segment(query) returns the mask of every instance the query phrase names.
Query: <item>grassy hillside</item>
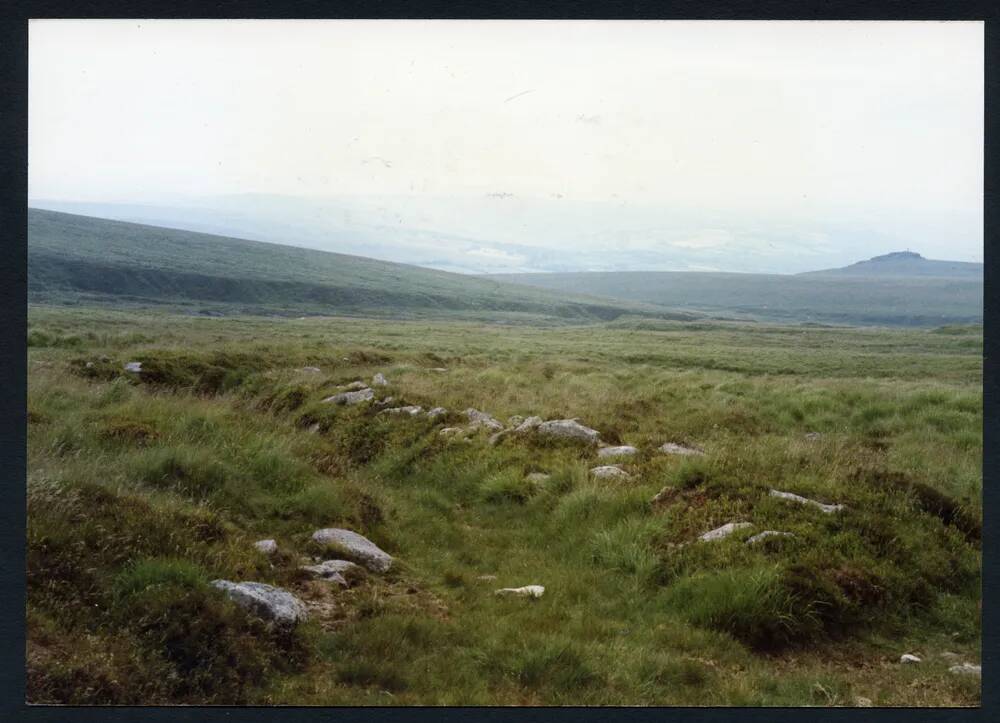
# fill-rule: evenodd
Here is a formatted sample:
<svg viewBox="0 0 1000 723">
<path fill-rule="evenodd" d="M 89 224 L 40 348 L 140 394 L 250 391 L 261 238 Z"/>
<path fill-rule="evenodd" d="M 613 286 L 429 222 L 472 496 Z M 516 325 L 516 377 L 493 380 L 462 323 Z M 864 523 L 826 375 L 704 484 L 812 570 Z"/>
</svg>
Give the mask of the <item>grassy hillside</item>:
<svg viewBox="0 0 1000 723">
<path fill-rule="evenodd" d="M 904 276 L 770 275 L 690 272 L 583 272 L 572 273 L 492 275 L 498 280 L 527 284 L 567 293 L 583 292 L 632 301 L 644 302 L 705 313 L 742 315 L 763 320 L 865 325 L 936 326 L 951 323 L 982 323 L 983 278 L 943 278 Z"/>
<path fill-rule="evenodd" d="M 159 305 L 218 313 L 352 314 L 401 318 L 420 316 L 543 318 L 578 321 L 613 319 L 627 313 L 679 318 L 686 316 L 640 303 L 614 301 L 516 286 L 485 279 L 300 248 L 31 209 L 29 213 L 29 301 L 38 303 Z"/>
<path fill-rule="evenodd" d="M 977 263 L 927 259 L 916 253 L 904 251 L 881 255 L 840 268 L 807 272 L 801 275 L 891 277 L 927 277 L 961 279 L 982 282 L 984 271 L 983 263 Z"/>
<path fill-rule="evenodd" d="M 948 670 L 957 663 L 980 661 L 982 331 L 971 326 L 923 330 L 831 329 L 643 320 L 547 329 L 463 323 L 337 319 L 198 318 L 176 315 L 29 307 L 27 635 L 28 699 L 34 703 L 269 703 L 330 705 L 517 704 L 914 706 L 979 704 L 980 680 Z M 490 445 L 485 434 L 446 438 L 441 428 L 462 425 L 467 406 L 507 416 L 579 417 L 610 443 L 636 445 L 635 457 L 605 461 L 589 448 L 512 435 Z M 365 535 L 397 559 L 392 571 L 361 575 L 342 590 L 301 572 L 302 558 L 325 555 L 309 538 L 319 527 L 346 527 Z M 207 584 L 217 577 L 277 584 L 305 600 L 311 619 L 290 633 L 269 627 Z M 371 407 L 335 407 L 320 401 L 339 386 L 383 372 L 397 402 L 452 410 L 439 420 L 381 415 Z M 773 498 L 771 487 L 847 507 L 835 515 Z M 734 520 L 754 525 L 724 540 L 696 543 L 697 535 Z M 532 584 L 547 588 L 539 600 L 497 597 L 495 588 Z M 655 451 L 664 441 L 699 446 L 706 456 L 686 459 Z M 610 462 L 619 463 L 629 478 L 596 480 L 588 470 Z M 785 530 L 795 535 L 747 545 L 750 533 Z M 276 539 L 279 553 L 268 558 L 252 545 L 263 537 Z M 142 361 L 139 375 L 122 371 L 127 361 Z M 903 652 L 918 655 L 921 664 L 900 664 Z"/>
</svg>

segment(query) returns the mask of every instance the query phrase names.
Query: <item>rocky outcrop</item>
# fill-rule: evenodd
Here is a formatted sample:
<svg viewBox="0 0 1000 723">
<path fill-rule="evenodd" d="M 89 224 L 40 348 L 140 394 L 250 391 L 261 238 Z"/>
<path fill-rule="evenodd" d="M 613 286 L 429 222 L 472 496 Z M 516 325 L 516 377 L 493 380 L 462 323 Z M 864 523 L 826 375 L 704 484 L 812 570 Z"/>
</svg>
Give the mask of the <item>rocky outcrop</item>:
<svg viewBox="0 0 1000 723">
<path fill-rule="evenodd" d="M 713 541 L 725 538 L 737 531 L 741 529 L 749 528 L 753 524 L 746 522 L 731 522 L 703 534 L 697 538 L 701 541 Z"/>
<path fill-rule="evenodd" d="M 497 432 L 504 429 L 504 425 L 489 414 L 480 411 L 473 408 L 469 408 L 464 412 L 470 422 L 469 427 L 470 430 L 477 430 L 484 429 L 491 432 Z"/>
<path fill-rule="evenodd" d="M 212 586 L 222 591 L 239 606 L 264 619 L 273 621 L 278 625 L 290 627 L 307 619 L 307 609 L 303 602 L 287 591 L 267 584 L 255 582 L 235 582 L 219 579 L 211 582 Z"/>
<path fill-rule="evenodd" d="M 771 489 L 768 495 L 800 504 L 815 507 L 825 513 L 829 514 L 841 511 L 847 508 L 841 504 L 826 504 L 800 496 L 796 494 Z"/>
<path fill-rule="evenodd" d="M 330 403 L 340 405 L 353 405 L 373 400 L 374 396 L 373 390 L 369 388 L 365 388 L 357 391 L 351 391 L 339 393 L 322 400 L 322 403 Z"/>
<path fill-rule="evenodd" d="M 370 570 L 378 572 L 386 572 L 391 568 L 393 561 L 392 557 L 362 535 L 349 530 L 338 528 L 328 528 L 315 531 L 312 538 L 318 544 L 335 547 L 343 553 L 345 557 L 351 558 Z"/>
<path fill-rule="evenodd" d="M 601 434 L 596 430 L 585 426 L 575 419 L 562 419 L 542 422 L 536 428 L 537 433 L 545 436 L 562 439 L 578 440 L 590 444 L 597 444 Z"/>
</svg>

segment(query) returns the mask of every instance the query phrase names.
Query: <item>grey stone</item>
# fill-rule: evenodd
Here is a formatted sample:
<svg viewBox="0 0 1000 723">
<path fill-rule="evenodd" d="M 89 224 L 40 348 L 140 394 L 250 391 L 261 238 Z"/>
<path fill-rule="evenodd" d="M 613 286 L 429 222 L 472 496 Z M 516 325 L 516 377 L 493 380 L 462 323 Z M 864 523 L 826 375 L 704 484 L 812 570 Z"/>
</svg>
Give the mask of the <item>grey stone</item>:
<svg viewBox="0 0 1000 723">
<path fill-rule="evenodd" d="M 519 433 L 527 432 L 537 428 L 543 421 L 541 417 L 537 416 L 530 416 L 516 426 L 515 431 Z"/>
<path fill-rule="evenodd" d="M 513 428 L 517 427 L 524 422 L 524 417 L 520 415 L 513 415 L 508 418 L 507 423 L 509 427 Z"/>
<path fill-rule="evenodd" d="M 324 579 L 344 587 L 348 586 L 347 580 L 344 576 L 344 573 L 353 569 L 360 569 L 360 567 L 354 563 L 344 560 L 327 560 L 315 565 L 305 565 L 300 568 L 309 572 L 320 578 Z"/>
<path fill-rule="evenodd" d="M 427 412 L 427 417 L 432 420 L 437 418 L 448 414 L 448 409 L 441 407 L 434 407 Z"/>
<path fill-rule="evenodd" d="M 796 537 L 793 533 L 771 530 L 765 530 L 747 539 L 745 544 L 754 544 L 764 539 L 771 537 Z"/>
<path fill-rule="evenodd" d="M 971 675 L 981 677 L 981 665 L 977 665 L 966 662 L 959 665 L 949 667 L 949 672 L 961 675 Z"/>
<path fill-rule="evenodd" d="M 374 396 L 373 390 L 369 388 L 365 388 L 357 391 L 351 391 L 339 393 L 322 400 L 323 403 L 331 403 L 339 405 L 353 405 L 372 400 Z"/>
<path fill-rule="evenodd" d="M 673 443 L 666 443 L 658 448 L 660 452 L 667 454 L 683 456 L 704 456 L 705 453 L 699 449 Z"/>
<path fill-rule="evenodd" d="M 344 389 L 348 391 L 356 391 L 368 388 L 368 385 L 362 381 L 358 380 L 345 385 L 341 385 L 339 388 Z"/>
<path fill-rule="evenodd" d="M 804 439 L 811 441 L 816 441 L 822 438 L 822 434 L 817 432 L 809 432 L 804 435 Z"/>
<path fill-rule="evenodd" d="M 404 415 L 415 416 L 419 414 L 422 410 L 422 406 L 414 406 L 410 406 L 396 407 L 383 410 L 378 414 Z"/>
<path fill-rule="evenodd" d="M 844 510 L 845 506 L 841 504 L 826 504 L 791 493 L 771 489 L 769 493 L 770 496 L 795 502 L 799 504 L 813 506 L 828 514 L 838 512 Z"/>
<path fill-rule="evenodd" d="M 919 663 L 923 661 L 918 656 L 911 654 L 906 653 L 906 654 L 901 655 L 899 663 L 904 664 L 908 664 Z"/>
<path fill-rule="evenodd" d="M 311 539 L 322 545 L 333 545 L 342 550 L 349 556 L 357 560 L 361 564 L 371 570 L 378 572 L 385 572 L 389 570 L 394 559 L 378 547 L 364 536 L 349 530 L 338 528 L 328 528 L 315 531 Z"/>
<path fill-rule="evenodd" d="M 538 472 L 533 472 L 526 475 L 525 479 L 532 483 L 540 483 L 548 481 L 550 479 L 550 475 L 548 473 Z"/>
<path fill-rule="evenodd" d="M 630 456 L 634 455 L 638 452 L 637 448 L 627 445 L 623 445 L 619 446 L 610 446 L 604 447 L 598 450 L 597 455 L 600 458 L 626 456 Z"/>
<path fill-rule="evenodd" d="M 543 422 L 537 426 L 537 433 L 547 436 L 558 438 L 580 440 L 594 445 L 598 442 L 600 435 L 598 431 L 583 425 L 574 419 L 563 419 L 561 420 L 552 420 Z"/>
<path fill-rule="evenodd" d="M 612 465 L 607 465 L 605 466 L 599 466 L 591 469 L 590 472 L 595 478 L 603 479 L 614 478 L 628 478 L 631 476 L 619 467 Z"/>
<path fill-rule="evenodd" d="M 701 541 L 712 541 L 722 539 L 730 535 L 738 530 L 752 527 L 751 523 L 743 522 L 731 522 L 703 534 L 697 538 Z"/>
<path fill-rule="evenodd" d="M 388 382 L 385 376 L 381 372 L 374 375 L 372 382 L 372 386 L 387 386 Z"/>
<path fill-rule="evenodd" d="M 268 555 L 274 554 L 277 550 L 277 545 L 275 540 L 271 539 L 263 539 L 265 540 L 260 540 L 254 543 L 255 548 L 261 552 Z"/>
<path fill-rule="evenodd" d="M 308 366 L 300 369 L 300 371 L 308 373 L 320 373 L 321 369 L 317 367 L 312 366 Z"/>
<path fill-rule="evenodd" d="M 272 620 L 281 626 L 292 626 L 307 619 L 307 610 L 304 603 L 286 590 L 262 583 L 254 582 L 235 582 L 219 579 L 211 582 L 212 586 L 221 590 L 238 605 L 266 620 Z"/>
<path fill-rule="evenodd" d="M 460 436 L 464 434 L 466 430 L 458 427 L 446 427 L 439 430 L 439 436 L 450 437 Z"/>
<path fill-rule="evenodd" d="M 485 429 L 494 432 L 500 431 L 504 429 L 504 425 L 490 415 L 470 407 L 464 413 L 470 421 L 469 429 L 474 430 Z"/>
<path fill-rule="evenodd" d="M 496 590 L 496 594 L 502 596 L 509 595 L 536 598 L 540 598 L 544 594 L 545 590 L 544 586 L 538 585 L 528 585 L 523 587 L 513 588 L 504 588 Z"/>
<path fill-rule="evenodd" d="M 142 362 L 127 362 L 124 366 L 125 371 L 132 373 L 142 373 Z"/>
</svg>

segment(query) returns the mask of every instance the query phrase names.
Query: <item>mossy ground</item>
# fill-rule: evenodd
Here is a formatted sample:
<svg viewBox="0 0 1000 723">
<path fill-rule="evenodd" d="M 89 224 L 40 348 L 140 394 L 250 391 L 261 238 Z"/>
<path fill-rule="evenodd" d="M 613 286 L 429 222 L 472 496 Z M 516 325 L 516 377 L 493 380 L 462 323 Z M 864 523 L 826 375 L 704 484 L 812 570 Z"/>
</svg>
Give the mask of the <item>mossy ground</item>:
<svg viewBox="0 0 1000 723">
<path fill-rule="evenodd" d="M 949 674 L 946 650 L 978 663 L 982 440 L 981 329 L 947 333 L 670 323 L 642 329 L 625 324 L 551 329 L 474 324 L 311 319 L 203 318 L 31 307 L 29 314 L 28 695 L 32 702 L 118 703 L 813 705 L 977 705 L 980 681 Z M 641 454 L 621 462 L 631 479 L 589 480 L 593 450 L 510 438 L 497 445 L 441 439 L 433 422 L 320 404 L 340 384 L 384 372 L 399 403 L 486 410 L 502 420 L 513 414 L 580 418 L 610 442 L 634 444 Z M 354 528 L 398 558 L 390 574 L 370 574 L 340 593 L 298 572 L 299 556 L 314 553 L 311 531 L 328 525 Z M 292 634 L 281 633 L 242 612 L 206 584 L 216 577 L 281 584 L 310 602 L 313 619 Z M 849 507 L 835 516 L 767 496 L 772 487 Z M 755 526 L 720 542 L 684 546 L 702 532 L 737 519 Z M 681 459 L 654 453 L 666 441 L 702 446 L 705 459 Z M 544 584 L 540 600 L 496 598 L 495 587 Z M 743 539 L 766 528 L 796 535 L 748 547 Z M 267 559 L 251 543 L 275 537 L 282 553 Z M 139 360 L 146 371 L 137 377 L 122 371 L 123 362 Z M 903 651 L 921 655 L 921 665 L 899 666 Z M 534 470 L 551 473 L 544 483 L 524 480 Z M 664 487 L 672 488 L 658 505 L 649 500 Z"/>
</svg>

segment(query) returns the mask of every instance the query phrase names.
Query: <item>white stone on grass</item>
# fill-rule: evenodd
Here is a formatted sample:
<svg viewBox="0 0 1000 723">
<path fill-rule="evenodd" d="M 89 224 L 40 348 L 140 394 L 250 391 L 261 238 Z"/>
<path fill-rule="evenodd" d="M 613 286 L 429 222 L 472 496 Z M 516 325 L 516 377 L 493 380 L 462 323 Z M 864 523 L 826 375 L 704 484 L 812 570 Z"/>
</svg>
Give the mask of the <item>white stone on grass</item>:
<svg viewBox="0 0 1000 723">
<path fill-rule="evenodd" d="M 378 572 L 385 572 L 389 570 L 393 561 L 392 557 L 362 535 L 349 530 L 338 528 L 327 528 L 315 531 L 311 539 L 320 544 L 334 546 L 344 552 L 346 556 L 354 558 L 361 564 L 371 570 Z"/>
<path fill-rule="evenodd" d="M 418 415 L 422 410 L 421 406 L 412 406 L 407 406 L 385 409 L 378 413 L 381 414 L 404 415 L 414 416 Z"/>
<path fill-rule="evenodd" d="M 699 449 L 673 443 L 665 443 L 658 448 L 660 452 L 667 454 L 683 456 L 704 456 L 705 453 Z"/>
<path fill-rule="evenodd" d="M 142 362 L 129 362 L 124 365 L 125 371 L 132 373 L 142 373 Z"/>
<path fill-rule="evenodd" d="M 267 620 L 272 620 L 279 625 L 292 626 L 307 619 L 307 609 L 303 602 L 286 590 L 262 583 L 254 582 L 235 582 L 219 579 L 211 582 L 212 586 L 222 591 L 239 606 Z"/>
<path fill-rule="evenodd" d="M 320 373 L 321 369 L 317 367 L 312 366 L 308 366 L 300 369 L 301 372 L 310 373 Z"/>
<path fill-rule="evenodd" d="M 754 544 L 764 539 L 772 537 L 796 537 L 793 533 L 771 530 L 765 530 L 747 539 L 745 544 Z"/>
<path fill-rule="evenodd" d="M 381 372 L 374 375 L 372 382 L 372 386 L 387 386 L 388 382 L 385 376 Z"/>
<path fill-rule="evenodd" d="M 344 560 L 327 560 L 315 565 L 305 565 L 300 568 L 309 572 L 320 578 L 337 584 L 343 587 L 348 587 L 348 582 L 344 576 L 344 572 L 355 569 L 360 569 L 360 567 L 354 563 Z"/>
<path fill-rule="evenodd" d="M 537 416 L 530 416 L 517 425 L 515 429 L 516 432 L 521 433 L 530 431 L 538 427 L 543 421 L 541 417 Z"/>
<path fill-rule="evenodd" d="M 732 522 L 707 532 L 699 536 L 699 541 L 713 541 L 725 538 L 738 530 L 748 528 L 753 524 L 746 522 Z"/>
<path fill-rule="evenodd" d="M 538 425 L 536 430 L 538 434 L 557 438 L 578 440 L 594 444 L 598 442 L 600 435 L 598 431 L 585 426 L 575 419 L 548 420 Z"/>
<path fill-rule="evenodd" d="M 904 664 L 909 664 L 918 663 L 922 662 L 921 658 L 915 655 L 909 653 L 901 655 L 899 663 Z"/>
<path fill-rule="evenodd" d="M 624 479 L 630 477 L 630 475 L 619 467 L 612 465 L 608 465 L 604 466 L 599 466 L 591 469 L 590 472 L 595 478 L 601 479 L 620 478 Z"/>
<path fill-rule="evenodd" d="M 268 555 L 274 554 L 277 550 L 277 545 L 275 540 L 271 539 L 265 539 L 254 542 L 254 547 L 261 552 Z"/>
<path fill-rule="evenodd" d="M 551 476 L 547 473 L 539 472 L 533 472 L 527 474 L 525 478 L 528 482 L 535 483 L 541 483 L 549 480 Z"/>
<path fill-rule="evenodd" d="M 374 396 L 373 390 L 369 388 L 365 388 L 357 391 L 351 391 L 339 393 L 322 400 L 322 403 L 331 403 L 339 405 L 353 405 L 372 400 Z"/>
<path fill-rule="evenodd" d="M 619 446 L 612 446 L 604 447 L 598 450 L 597 455 L 600 458 L 624 456 L 630 456 L 634 455 L 639 451 L 635 447 L 628 445 L 623 445 Z"/>
<path fill-rule="evenodd" d="M 443 416 L 447 415 L 448 411 L 446 408 L 440 407 L 434 407 L 427 412 L 427 417 L 432 420 L 437 418 Z"/>
<path fill-rule="evenodd" d="M 813 506 L 828 514 L 841 511 L 846 507 L 841 504 L 826 504 L 800 496 L 796 494 L 771 489 L 768 495 L 775 497 L 795 502 L 799 504 Z"/>
<path fill-rule="evenodd" d="M 368 388 L 369 385 L 362 381 L 358 380 L 345 385 L 342 385 L 338 388 L 344 389 L 348 391 L 356 391 Z"/>
<path fill-rule="evenodd" d="M 545 590 L 544 586 L 538 585 L 530 585 L 516 588 L 505 588 L 497 590 L 495 594 L 503 596 L 510 595 L 535 598 L 539 598 L 544 594 Z"/>
<path fill-rule="evenodd" d="M 949 672 L 961 675 L 972 675 L 981 677 L 981 665 L 977 665 L 966 662 L 959 665 L 949 667 Z"/>
</svg>

